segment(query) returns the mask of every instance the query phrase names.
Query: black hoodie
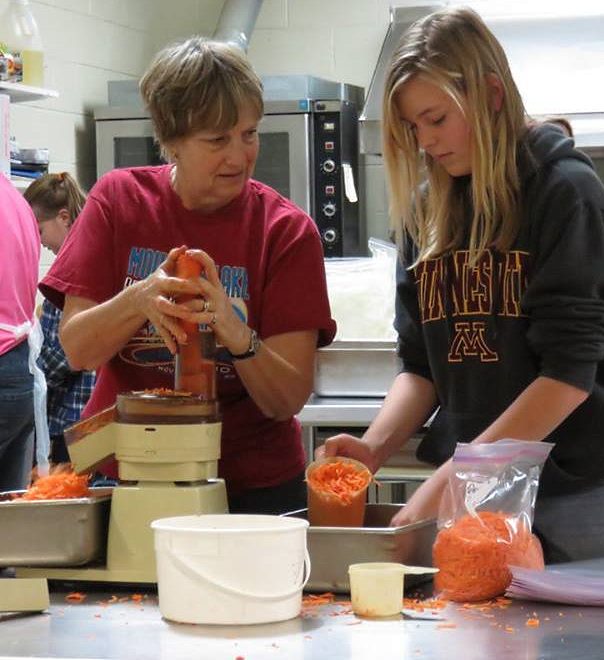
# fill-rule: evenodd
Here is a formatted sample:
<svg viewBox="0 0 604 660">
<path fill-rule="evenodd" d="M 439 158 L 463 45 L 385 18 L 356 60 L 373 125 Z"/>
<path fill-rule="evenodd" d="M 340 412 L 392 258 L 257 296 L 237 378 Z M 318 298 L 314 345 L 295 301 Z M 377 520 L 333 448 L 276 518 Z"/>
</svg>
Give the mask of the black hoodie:
<svg viewBox="0 0 604 660">
<path fill-rule="evenodd" d="M 397 311 L 395 323 L 399 336 L 399 353 L 405 371 L 418 374 L 434 382 L 440 408 L 417 452 L 420 459 L 438 465 L 451 456 L 457 442 L 470 442 L 495 420 L 537 376 L 545 376 L 583 389 L 591 394 L 546 440 L 556 444 L 541 477 L 541 493 L 571 492 L 604 480 L 604 189 L 589 160 L 557 126 L 545 124 L 529 130 L 519 162 L 522 181 L 522 224 L 516 242 L 508 252 L 486 251 L 475 267 L 469 267 L 467 249 L 423 262 L 410 271 L 399 264 L 397 276 Z M 414 257 L 414 246 L 407 245 L 402 260 L 408 265 Z"/>
</svg>

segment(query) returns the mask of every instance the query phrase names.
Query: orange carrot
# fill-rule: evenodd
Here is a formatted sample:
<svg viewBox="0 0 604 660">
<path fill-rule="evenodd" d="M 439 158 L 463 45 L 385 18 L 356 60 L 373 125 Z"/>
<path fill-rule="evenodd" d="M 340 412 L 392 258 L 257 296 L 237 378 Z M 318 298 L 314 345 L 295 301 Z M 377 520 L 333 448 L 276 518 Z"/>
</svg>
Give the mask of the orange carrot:
<svg viewBox="0 0 604 660">
<path fill-rule="evenodd" d="M 350 503 L 354 495 L 360 491 L 365 489 L 371 480 L 371 474 L 367 469 L 361 470 L 349 463 L 336 461 L 334 462 L 324 463 L 316 467 L 308 476 L 307 481 L 313 490 L 335 496 L 344 504 Z"/>
<path fill-rule="evenodd" d="M 176 263 L 176 276 L 183 279 L 192 279 L 201 276 L 202 270 L 202 264 L 198 261 L 185 253 L 178 256 Z"/>
<path fill-rule="evenodd" d="M 186 254 L 182 254 L 177 258 L 176 267 L 176 276 L 183 279 L 191 279 L 200 278 L 202 271 L 202 264 Z M 181 320 L 180 323 L 188 335 L 197 331 L 198 325 L 189 321 Z M 189 295 L 180 295 L 177 299 L 178 302 L 185 302 L 192 299 L 195 296 Z"/>
<path fill-rule="evenodd" d="M 21 499 L 28 500 L 40 500 L 65 499 L 87 497 L 91 494 L 88 487 L 88 475 L 86 474 L 80 476 L 72 472 L 56 472 L 44 477 L 39 478 L 23 495 Z"/>
<path fill-rule="evenodd" d="M 542 570 L 544 566 L 543 554 L 538 540 L 514 514 L 502 512 L 484 512 L 473 515 L 465 515 L 448 528 L 440 529 L 433 547 L 433 565 L 441 570 L 435 576 L 435 588 L 445 598 L 455 601 L 479 601 L 491 599 L 504 593 L 512 580 L 508 565 L 513 565 Z"/>
</svg>

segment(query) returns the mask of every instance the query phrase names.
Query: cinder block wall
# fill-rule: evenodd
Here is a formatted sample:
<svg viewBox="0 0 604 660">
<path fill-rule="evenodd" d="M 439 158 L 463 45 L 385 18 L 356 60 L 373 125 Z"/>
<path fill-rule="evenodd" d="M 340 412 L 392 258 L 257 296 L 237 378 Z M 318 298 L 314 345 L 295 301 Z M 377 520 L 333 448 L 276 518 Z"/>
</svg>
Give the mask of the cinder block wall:
<svg viewBox="0 0 604 660">
<path fill-rule="evenodd" d="M 107 81 L 139 77 L 157 50 L 172 41 L 196 33 L 212 35 L 224 0 L 38 0 L 29 0 L 45 46 L 45 87 L 59 91 L 59 98 L 11 105 L 11 131 L 22 147 L 49 147 L 52 171 L 67 170 L 76 176 L 86 189 L 95 181 L 95 150 L 93 108 L 107 102 Z M 250 42 L 249 57 L 260 74 L 305 73 L 368 87 L 388 23 L 390 0 L 265 0 Z M 365 183 L 362 212 L 367 222 L 367 236 L 387 236 L 386 202 L 381 159 L 366 158 L 363 166 Z M 53 256 L 44 249 L 40 273 L 46 272 Z M 8 4 L 8 0 L 0 0 L 0 13 Z"/>
</svg>

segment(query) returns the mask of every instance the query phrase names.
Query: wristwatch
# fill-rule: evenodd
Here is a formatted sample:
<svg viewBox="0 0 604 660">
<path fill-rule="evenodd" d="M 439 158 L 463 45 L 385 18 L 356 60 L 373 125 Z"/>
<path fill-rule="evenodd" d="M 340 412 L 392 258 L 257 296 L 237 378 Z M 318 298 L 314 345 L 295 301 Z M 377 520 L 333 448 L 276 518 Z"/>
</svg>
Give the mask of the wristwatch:
<svg viewBox="0 0 604 660">
<path fill-rule="evenodd" d="M 249 345 L 246 351 L 240 354 L 236 354 L 230 353 L 232 360 L 244 360 L 255 356 L 259 349 L 261 344 L 261 340 L 256 331 L 257 330 L 251 329 L 250 340 Z"/>
</svg>

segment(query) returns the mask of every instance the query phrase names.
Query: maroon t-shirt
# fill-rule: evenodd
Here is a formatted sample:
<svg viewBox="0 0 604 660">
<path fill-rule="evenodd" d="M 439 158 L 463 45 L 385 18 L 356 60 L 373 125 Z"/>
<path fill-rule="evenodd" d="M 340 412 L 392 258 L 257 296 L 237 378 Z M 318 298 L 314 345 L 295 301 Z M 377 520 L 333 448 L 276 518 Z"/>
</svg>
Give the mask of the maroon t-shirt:
<svg viewBox="0 0 604 660">
<path fill-rule="evenodd" d="M 91 191 L 86 204 L 39 289 L 52 302 L 62 308 L 65 294 L 87 298 L 102 303 L 154 271 L 172 248 L 182 245 L 205 250 L 216 262 L 224 288 L 243 319 L 264 338 L 288 332 L 319 329 L 319 346 L 330 343 L 335 333 L 335 323 L 331 317 L 325 279 L 322 247 L 315 223 L 295 205 L 264 184 L 251 179 L 237 198 L 215 213 L 205 214 L 185 209 L 169 182 L 170 165 L 115 170 L 102 177 Z M 290 480 L 304 468 L 305 459 L 298 420 L 276 421 L 265 417 L 245 389 L 224 349 L 217 364 L 218 393 L 223 418 L 221 459 L 218 474 L 226 479 L 230 494 L 249 488 L 272 486 Z M 159 387 L 174 387 L 174 359 L 148 322 L 109 362 L 98 368 L 96 387 L 83 413 L 85 418 L 113 404 L 119 392 Z"/>
</svg>

